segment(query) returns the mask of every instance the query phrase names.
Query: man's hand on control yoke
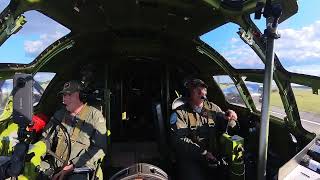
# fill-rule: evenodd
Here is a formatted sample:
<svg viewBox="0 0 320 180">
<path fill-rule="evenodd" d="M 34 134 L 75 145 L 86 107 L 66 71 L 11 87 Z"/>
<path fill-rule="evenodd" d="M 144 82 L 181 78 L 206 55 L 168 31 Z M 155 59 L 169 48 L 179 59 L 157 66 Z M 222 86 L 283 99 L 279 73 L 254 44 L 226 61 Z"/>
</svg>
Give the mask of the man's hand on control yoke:
<svg viewBox="0 0 320 180">
<path fill-rule="evenodd" d="M 238 118 L 236 113 L 234 112 L 236 111 L 231 110 L 227 110 L 225 113 L 225 119 L 229 121 L 230 121 L 232 120 L 237 121 L 237 117 Z"/>
</svg>

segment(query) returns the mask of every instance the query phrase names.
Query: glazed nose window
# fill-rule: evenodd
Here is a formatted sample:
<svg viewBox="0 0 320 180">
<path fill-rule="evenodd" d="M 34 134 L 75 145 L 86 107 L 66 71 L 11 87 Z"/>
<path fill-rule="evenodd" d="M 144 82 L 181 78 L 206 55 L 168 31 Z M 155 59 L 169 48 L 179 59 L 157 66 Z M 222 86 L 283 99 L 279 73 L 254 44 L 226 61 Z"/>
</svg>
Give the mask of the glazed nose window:
<svg viewBox="0 0 320 180">
<path fill-rule="evenodd" d="M 236 86 L 230 77 L 226 75 L 217 75 L 219 76 L 214 76 L 214 79 L 221 89 L 224 95 L 227 102 L 232 104 L 237 105 L 244 107 L 246 107 L 246 106 Z"/>
<path fill-rule="evenodd" d="M 6 106 L 9 100 L 9 98 L 13 88 L 13 81 L 12 79 L 9 79 L 5 80 L 0 80 L 0 117 L 1 115 L 5 109 Z"/>
<path fill-rule="evenodd" d="M 37 72 L 34 76 L 34 80 L 33 97 L 33 106 L 36 106 L 39 102 L 44 92 L 47 88 L 49 85 L 51 81 L 56 75 L 56 73 L 50 72 Z"/>
</svg>

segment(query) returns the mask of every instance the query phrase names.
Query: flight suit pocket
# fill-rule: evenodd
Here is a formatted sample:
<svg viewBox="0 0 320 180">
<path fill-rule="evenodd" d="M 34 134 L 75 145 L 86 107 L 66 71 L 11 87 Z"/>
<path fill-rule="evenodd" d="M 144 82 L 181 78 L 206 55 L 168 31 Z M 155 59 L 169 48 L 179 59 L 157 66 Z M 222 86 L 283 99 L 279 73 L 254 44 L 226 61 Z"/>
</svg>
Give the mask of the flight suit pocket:
<svg viewBox="0 0 320 180">
<path fill-rule="evenodd" d="M 79 134 L 79 142 L 85 146 L 88 146 L 86 147 L 90 146 L 90 139 L 91 137 L 87 134 L 82 132 L 82 133 Z"/>
</svg>

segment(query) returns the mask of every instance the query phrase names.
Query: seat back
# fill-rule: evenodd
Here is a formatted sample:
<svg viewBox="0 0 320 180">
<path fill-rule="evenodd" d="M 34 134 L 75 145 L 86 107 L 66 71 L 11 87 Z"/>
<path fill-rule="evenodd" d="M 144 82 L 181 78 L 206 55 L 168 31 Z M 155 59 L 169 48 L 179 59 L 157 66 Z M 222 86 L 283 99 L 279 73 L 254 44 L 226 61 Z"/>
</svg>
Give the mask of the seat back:
<svg viewBox="0 0 320 180">
<path fill-rule="evenodd" d="M 163 115 L 161 106 L 162 105 L 158 102 L 152 104 L 152 110 L 154 117 L 154 119 L 153 117 L 155 127 L 156 135 L 158 143 L 158 148 L 160 153 L 163 158 L 164 156 L 162 155 L 166 155 L 168 151 L 167 148 L 168 144 L 167 143 L 167 135 L 166 126 L 165 128 L 166 123 L 164 119 L 163 120 Z"/>
<path fill-rule="evenodd" d="M 172 104 L 172 110 L 174 110 L 180 106 L 186 103 L 186 98 L 184 97 L 179 97 L 175 99 Z"/>
</svg>

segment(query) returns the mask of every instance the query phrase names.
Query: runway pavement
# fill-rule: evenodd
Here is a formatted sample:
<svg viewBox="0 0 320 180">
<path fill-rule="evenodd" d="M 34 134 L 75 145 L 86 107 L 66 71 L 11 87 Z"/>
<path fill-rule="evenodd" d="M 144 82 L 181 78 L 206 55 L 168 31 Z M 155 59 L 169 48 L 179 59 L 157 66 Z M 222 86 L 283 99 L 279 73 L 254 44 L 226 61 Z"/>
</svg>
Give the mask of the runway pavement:
<svg viewBox="0 0 320 180">
<path fill-rule="evenodd" d="M 317 134 L 320 134 L 320 114 L 318 114 L 307 112 L 300 112 L 300 116 L 302 125 L 305 129 L 311 132 L 313 132 Z M 271 107 L 271 114 L 278 117 L 282 118 L 286 116 L 284 110 L 277 107 Z"/>
</svg>

